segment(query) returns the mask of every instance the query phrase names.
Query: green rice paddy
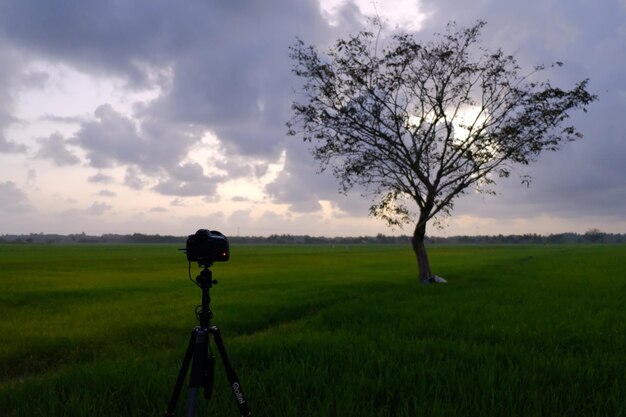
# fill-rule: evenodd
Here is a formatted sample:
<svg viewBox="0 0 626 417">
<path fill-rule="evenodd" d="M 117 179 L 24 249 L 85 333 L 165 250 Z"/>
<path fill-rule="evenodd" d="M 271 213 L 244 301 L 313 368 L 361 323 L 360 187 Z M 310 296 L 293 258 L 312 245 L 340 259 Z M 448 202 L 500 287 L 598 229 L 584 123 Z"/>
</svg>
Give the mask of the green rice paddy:
<svg viewBox="0 0 626 417">
<path fill-rule="evenodd" d="M 450 283 L 424 286 L 418 282 L 415 262 L 409 246 L 232 246 L 231 262 L 214 264 L 213 275 L 220 283 L 211 290 L 214 324 L 221 328 L 228 351 L 255 416 L 447 416 L 626 416 L 626 246 L 599 245 L 511 246 L 447 246 L 430 248 L 432 270 Z M 185 256 L 169 245 L 0 245 L 0 416 L 161 416 L 165 409 L 193 326 L 197 324 L 194 309 L 200 302 L 200 290 L 189 281 Z M 219 362 L 212 400 L 199 399 L 197 415 L 238 416 L 238 412 Z M 176 414 L 184 416 L 187 391 L 184 387 Z M 192 264 L 194 278 L 200 270 Z"/>
</svg>

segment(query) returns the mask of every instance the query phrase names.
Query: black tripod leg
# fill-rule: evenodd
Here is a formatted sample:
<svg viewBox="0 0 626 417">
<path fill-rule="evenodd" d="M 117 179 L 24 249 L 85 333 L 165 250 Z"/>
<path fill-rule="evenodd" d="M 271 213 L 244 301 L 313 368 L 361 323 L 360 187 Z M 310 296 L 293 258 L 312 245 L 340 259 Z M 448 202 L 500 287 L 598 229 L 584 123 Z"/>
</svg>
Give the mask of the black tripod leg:
<svg viewBox="0 0 626 417">
<path fill-rule="evenodd" d="M 187 404 L 187 416 L 192 417 L 195 412 L 195 408 L 198 389 L 204 386 L 206 391 L 207 379 L 208 341 L 209 336 L 208 329 L 201 327 L 196 327 L 195 332 L 196 336 L 193 354 L 193 360 L 191 366 L 191 371 L 189 380 L 190 394 Z"/>
<path fill-rule="evenodd" d="M 231 387 L 232 392 L 242 417 L 246 417 L 251 416 L 251 411 L 246 401 L 239 381 L 227 354 L 221 333 L 218 327 L 213 326 L 208 329 L 212 333 L 221 358 Z"/>
<path fill-rule="evenodd" d="M 188 369 L 192 358 L 195 346 L 196 338 L 196 334 L 194 329 L 191 334 L 188 346 L 179 372 L 168 406 L 166 412 L 164 413 L 164 417 L 168 417 L 175 416 L 175 410 L 176 406 L 186 375 Z"/>
<path fill-rule="evenodd" d="M 187 403 L 187 412 L 186 417 L 193 417 L 195 413 L 195 409 L 197 397 L 198 388 L 196 387 L 191 387 L 189 391 L 189 397 Z"/>
<path fill-rule="evenodd" d="M 205 376 L 204 387 L 204 398 L 207 400 L 211 399 L 212 395 L 212 392 L 214 377 L 215 357 L 211 354 L 207 359 L 205 366 L 205 371 L 204 378 Z"/>
</svg>

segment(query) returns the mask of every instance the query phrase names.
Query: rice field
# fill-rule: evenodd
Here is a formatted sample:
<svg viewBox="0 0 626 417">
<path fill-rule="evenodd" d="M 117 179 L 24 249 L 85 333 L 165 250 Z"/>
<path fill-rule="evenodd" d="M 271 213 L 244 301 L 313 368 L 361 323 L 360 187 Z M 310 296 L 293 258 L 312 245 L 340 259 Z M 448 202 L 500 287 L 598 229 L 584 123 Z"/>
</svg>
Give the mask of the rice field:
<svg viewBox="0 0 626 417">
<path fill-rule="evenodd" d="M 230 262 L 214 264 L 212 271 L 219 284 L 211 289 L 212 324 L 219 326 L 254 416 L 618 416 L 626 414 L 626 245 L 444 246 L 430 248 L 432 270 L 450 283 L 424 286 L 418 282 L 415 261 L 408 245 L 298 246 L 232 245 Z M 189 280 L 187 260 L 173 245 L 0 245 L 0 416 L 148 416 L 163 415 L 193 326 L 197 324 L 194 308 L 200 303 L 200 290 Z M 198 399 L 198 415 L 238 416 L 238 411 L 218 360 L 212 400 Z M 185 386 L 176 411 L 184 416 L 187 390 Z M 200 272 L 196 265 L 191 266 L 192 279 Z"/>
</svg>

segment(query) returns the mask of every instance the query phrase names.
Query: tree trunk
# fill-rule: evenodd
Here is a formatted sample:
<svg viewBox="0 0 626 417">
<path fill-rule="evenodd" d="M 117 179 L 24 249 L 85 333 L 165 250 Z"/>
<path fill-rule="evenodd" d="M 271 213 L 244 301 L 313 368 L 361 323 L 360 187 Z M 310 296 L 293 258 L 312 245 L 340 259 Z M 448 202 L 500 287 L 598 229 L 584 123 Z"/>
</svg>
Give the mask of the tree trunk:
<svg viewBox="0 0 626 417">
<path fill-rule="evenodd" d="M 416 226 L 411 241 L 413 250 L 416 256 L 419 272 L 419 277 L 422 283 L 427 284 L 431 283 L 432 275 L 425 244 L 426 226 L 426 222 L 420 221 Z"/>
</svg>

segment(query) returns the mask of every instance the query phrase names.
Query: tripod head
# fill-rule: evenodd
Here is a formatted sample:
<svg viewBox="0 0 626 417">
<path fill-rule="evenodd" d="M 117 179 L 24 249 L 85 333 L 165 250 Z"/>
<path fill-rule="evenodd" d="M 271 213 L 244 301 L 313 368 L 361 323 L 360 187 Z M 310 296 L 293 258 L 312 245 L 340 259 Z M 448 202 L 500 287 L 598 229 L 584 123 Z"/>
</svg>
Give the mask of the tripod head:
<svg viewBox="0 0 626 417">
<path fill-rule="evenodd" d="M 200 288 L 202 288 L 207 285 L 209 289 L 211 287 L 218 284 L 217 280 L 212 280 L 212 272 L 209 268 L 212 266 L 212 262 L 207 264 L 200 264 L 204 268 L 196 278 L 195 281 Z"/>
</svg>

